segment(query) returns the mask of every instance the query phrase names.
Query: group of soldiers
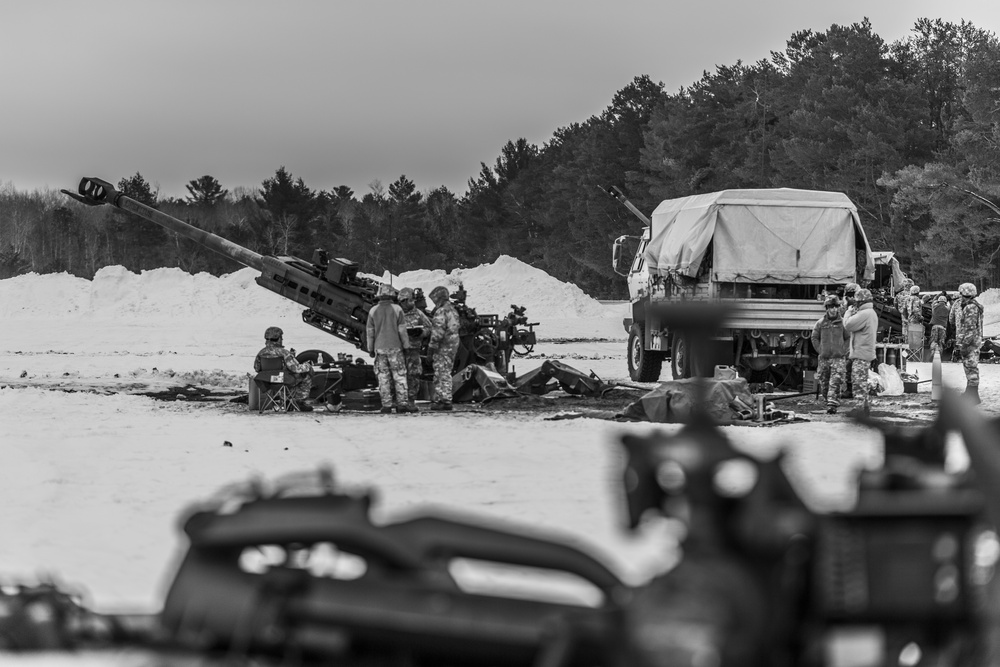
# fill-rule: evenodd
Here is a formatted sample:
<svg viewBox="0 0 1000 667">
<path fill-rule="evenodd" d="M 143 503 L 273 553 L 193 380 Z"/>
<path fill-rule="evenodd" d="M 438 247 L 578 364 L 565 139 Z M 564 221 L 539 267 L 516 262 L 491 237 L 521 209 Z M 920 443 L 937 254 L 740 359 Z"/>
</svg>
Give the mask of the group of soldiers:
<svg viewBox="0 0 1000 667">
<path fill-rule="evenodd" d="M 819 362 L 816 374 L 820 395 L 831 415 L 837 412 L 841 399 L 852 398 L 857 402 L 856 413 L 868 415 L 870 396 L 869 371 L 875 358 L 878 316 L 873 307 L 872 292 L 851 282 L 844 289 L 844 302 L 836 295 L 829 295 L 824 302 L 826 314 L 816 322 L 812 335 L 812 344 L 818 351 Z M 978 363 L 983 340 L 983 307 L 976 299 L 978 291 L 973 283 L 963 283 L 958 287 L 959 298 L 950 304 L 946 295 L 936 297 L 932 306 L 930 323 L 932 327 L 930 344 L 932 352 L 943 350 L 948 323 L 953 323 L 956 332 L 955 349 L 962 362 L 967 381 L 965 393 L 975 404 L 980 404 Z M 920 288 L 907 278 L 896 298 L 896 306 L 902 316 L 904 338 L 912 327 L 920 327 L 921 335 L 925 324 Z M 851 381 L 850 390 L 845 384 L 849 373 Z"/>
<path fill-rule="evenodd" d="M 431 409 L 435 411 L 452 411 L 452 372 L 459 345 L 459 316 L 451 302 L 449 290 L 443 286 L 435 287 L 428 295 L 434 305 L 430 318 L 416 305 L 414 289 L 403 288 L 396 294 L 391 286 L 384 284 L 379 289 L 377 305 L 370 310 L 366 326 L 367 348 L 374 361 L 381 402 L 381 414 L 391 414 L 394 408 L 398 414 L 419 412 L 415 402 L 420 386 L 420 379 L 423 372 L 421 350 L 425 342 L 432 362 L 434 376 Z"/>
<path fill-rule="evenodd" d="M 382 414 L 419 412 L 416 403 L 423 371 L 421 351 L 425 344 L 432 363 L 434 376 L 431 411 L 452 411 L 452 372 L 459 345 L 459 315 L 451 302 L 449 290 L 443 286 L 434 287 L 429 296 L 434 306 L 430 317 L 417 307 L 415 290 L 405 287 L 397 292 L 390 285 L 382 284 L 378 292 L 378 303 L 369 311 L 366 327 L 366 349 L 374 361 Z M 293 352 L 284 346 L 282 329 L 269 326 L 264 333 L 265 347 L 256 355 L 254 371 L 261 372 L 261 358 L 283 358 L 285 369 L 297 379 L 290 393 L 296 409 L 308 413 L 314 409 L 308 401 L 312 386 L 312 364 L 297 361 Z"/>
</svg>

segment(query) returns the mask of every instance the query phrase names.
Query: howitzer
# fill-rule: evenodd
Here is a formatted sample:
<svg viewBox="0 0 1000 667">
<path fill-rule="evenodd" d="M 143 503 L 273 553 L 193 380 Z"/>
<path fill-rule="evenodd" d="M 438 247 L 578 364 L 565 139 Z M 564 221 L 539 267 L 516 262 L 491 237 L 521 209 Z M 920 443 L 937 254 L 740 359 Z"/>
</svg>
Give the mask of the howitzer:
<svg viewBox="0 0 1000 667">
<path fill-rule="evenodd" d="M 87 176 L 80 181 L 79 195 L 62 189 L 69 197 L 88 205 L 111 205 L 139 216 L 261 273 L 255 280 L 260 286 L 306 307 L 302 315 L 304 322 L 365 350 L 366 346 L 365 328 L 368 312 L 377 300 L 378 282 L 358 276 L 358 264 L 342 258 L 326 258 L 325 253 L 318 253 L 320 263 L 312 263 L 296 257 L 262 255 L 214 234 L 197 228 L 118 192 L 109 182 Z"/>
<path fill-rule="evenodd" d="M 303 322 L 367 351 L 366 325 L 369 311 L 377 302 L 378 282 L 358 275 L 359 267 L 355 262 L 342 258 L 330 257 L 325 250 L 316 250 L 312 262 L 293 256 L 262 255 L 219 236 L 193 226 L 124 195 L 107 182 L 97 178 L 85 177 L 80 182 L 77 195 L 64 189 L 63 193 L 84 204 L 93 206 L 110 205 L 132 213 L 261 273 L 255 280 L 258 285 L 306 307 L 302 314 Z M 471 364 L 488 365 L 505 375 L 511 354 L 523 355 L 529 353 L 535 342 L 535 334 L 524 316 L 524 309 L 513 306 L 514 311 L 503 320 L 496 315 L 479 315 L 465 304 L 465 291 L 461 288 L 451 297 L 462 319 L 461 348 L 456 360 L 455 374 Z M 331 358 L 329 354 L 317 350 L 309 352 Z"/>
</svg>

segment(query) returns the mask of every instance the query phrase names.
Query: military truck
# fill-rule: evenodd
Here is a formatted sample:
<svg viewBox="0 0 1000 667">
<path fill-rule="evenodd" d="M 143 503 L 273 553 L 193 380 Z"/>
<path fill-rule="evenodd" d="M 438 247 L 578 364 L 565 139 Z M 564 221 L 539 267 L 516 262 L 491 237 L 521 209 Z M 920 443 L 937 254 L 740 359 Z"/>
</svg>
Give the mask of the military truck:
<svg viewBox="0 0 1000 667">
<path fill-rule="evenodd" d="M 625 235 L 615 240 L 613 248 L 613 269 L 628 280 L 631 308 L 623 323 L 628 335 L 628 370 L 633 381 L 658 381 L 663 362 L 669 360 L 673 379 L 712 374 L 716 365 L 734 366 L 748 381 L 793 387 L 802 383 L 803 371 L 817 368 L 817 353 L 809 341 L 815 321 L 823 315 L 823 298 L 851 281 L 865 284 L 874 277 L 873 256 L 854 204 L 843 193 L 789 189 L 734 189 L 661 201 L 648 219 L 616 187 L 606 191 L 630 209 L 645 226 L 640 236 Z M 685 301 L 712 302 L 730 305 L 731 313 L 714 337 L 695 340 L 664 327 L 658 314 L 664 305 Z M 636 245 L 630 264 L 626 264 L 628 245 Z M 691 355 L 692 345 L 704 346 L 700 355 Z"/>
</svg>

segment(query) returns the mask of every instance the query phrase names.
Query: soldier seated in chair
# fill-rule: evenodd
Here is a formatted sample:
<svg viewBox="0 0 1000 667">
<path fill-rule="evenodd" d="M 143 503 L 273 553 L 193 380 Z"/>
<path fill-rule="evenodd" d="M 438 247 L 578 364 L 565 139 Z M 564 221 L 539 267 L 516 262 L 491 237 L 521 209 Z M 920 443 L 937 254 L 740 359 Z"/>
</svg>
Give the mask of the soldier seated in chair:
<svg viewBox="0 0 1000 667">
<path fill-rule="evenodd" d="M 265 347 L 258 352 L 254 362 L 254 370 L 259 373 L 262 369 L 261 358 L 283 358 L 285 370 L 291 374 L 297 380 L 292 390 L 292 398 L 295 402 L 298 409 L 305 412 L 310 412 L 313 408 L 305 402 L 309 397 L 312 384 L 312 367 L 310 363 L 299 363 L 291 351 L 283 346 L 283 331 L 278 327 L 267 327 L 264 335 L 265 341 Z"/>
</svg>

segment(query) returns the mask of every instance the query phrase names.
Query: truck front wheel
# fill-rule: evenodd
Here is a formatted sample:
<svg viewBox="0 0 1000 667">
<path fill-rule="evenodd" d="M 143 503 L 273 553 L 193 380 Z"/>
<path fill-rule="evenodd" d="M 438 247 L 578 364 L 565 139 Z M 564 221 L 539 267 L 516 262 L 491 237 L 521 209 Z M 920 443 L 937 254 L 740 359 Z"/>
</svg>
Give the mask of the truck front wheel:
<svg viewBox="0 0 1000 667">
<path fill-rule="evenodd" d="M 662 363 L 662 356 L 654 351 L 645 350 L 643 324 L 637 322 L 632 324 L 629 331 L 628 348 L 628 366 L 631 380 L 641 382 L 654 382 L 659 379 Z"/>
</svg>

